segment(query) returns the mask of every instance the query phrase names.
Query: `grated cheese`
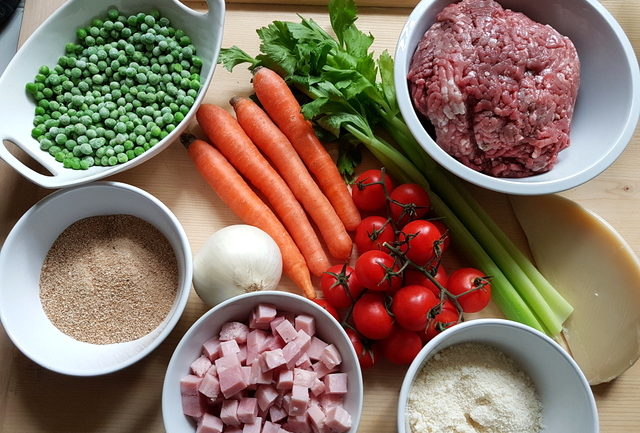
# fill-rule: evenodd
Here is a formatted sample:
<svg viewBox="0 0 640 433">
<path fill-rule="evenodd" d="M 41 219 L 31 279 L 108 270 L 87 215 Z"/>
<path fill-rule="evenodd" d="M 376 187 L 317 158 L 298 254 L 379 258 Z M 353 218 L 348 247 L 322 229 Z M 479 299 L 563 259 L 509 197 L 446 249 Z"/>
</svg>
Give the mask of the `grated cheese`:
<svg viewBox="0 0 640 433">
<path fill-rule="evenodd" d="M 531 379 L 517 367 L 513 360 L 500 351 L 487 345 L 469 343 L 456 345 L 443 350 L 430 359 L 423 367 L 416 377 L 409 396 L 408 418 L 413 433 L 538 433 L 542 430 L 542 407 Z"/>
</svg>

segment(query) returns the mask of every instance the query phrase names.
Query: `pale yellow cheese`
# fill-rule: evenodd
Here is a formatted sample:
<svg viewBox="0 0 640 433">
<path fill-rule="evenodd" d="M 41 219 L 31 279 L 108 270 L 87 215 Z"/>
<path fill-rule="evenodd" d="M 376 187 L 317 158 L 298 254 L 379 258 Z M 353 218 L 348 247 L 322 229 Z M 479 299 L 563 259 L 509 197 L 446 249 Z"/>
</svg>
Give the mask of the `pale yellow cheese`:
<svg viewBox="0 0 640 433">
<path fill-rule="evenodd" d="M 640 355 L 640 261 L 622 237 L 602 218 L 571 201 L 556 195 L 510 198 L 517 217 L 527 237 L 532 254 L 540 271 L 576 309 L 567 321 L 562 335 L 567 348 L 579 365 L 592 385 L 612 380 L 633 365 Z"/>
</svg>

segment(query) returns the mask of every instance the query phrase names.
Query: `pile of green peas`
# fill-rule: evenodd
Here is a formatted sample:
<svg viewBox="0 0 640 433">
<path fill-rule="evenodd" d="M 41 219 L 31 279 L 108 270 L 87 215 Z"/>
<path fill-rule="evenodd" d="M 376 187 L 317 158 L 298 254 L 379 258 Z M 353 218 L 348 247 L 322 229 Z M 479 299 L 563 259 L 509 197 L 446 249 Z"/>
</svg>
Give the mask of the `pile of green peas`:
<svg viewBox="0 0 640 433">
<path fill-rule="evenodd" d="M 202 63 L 191 40 L 183 31 L 170 26 L 170 21 L 156 10 L 125 16 L 115 8 L 110 8 L 104 18 L 96 18 L 86 27 L 76 29 L 77 41 L 66 45 L 64 54 L 53 68 L 42 66 L 34 81 L 26 84 L 26 90 L 36 102 L 34 125 L 31 136 L 40 142 L 40 148 L 50 154 L 66 168 L 85 170 L 93 166 L 112 166 L 126 162 L 142 154 L 168 135 L 184 118 L 192 106 L 201 87 L 200 74 Z"/>
</svg>

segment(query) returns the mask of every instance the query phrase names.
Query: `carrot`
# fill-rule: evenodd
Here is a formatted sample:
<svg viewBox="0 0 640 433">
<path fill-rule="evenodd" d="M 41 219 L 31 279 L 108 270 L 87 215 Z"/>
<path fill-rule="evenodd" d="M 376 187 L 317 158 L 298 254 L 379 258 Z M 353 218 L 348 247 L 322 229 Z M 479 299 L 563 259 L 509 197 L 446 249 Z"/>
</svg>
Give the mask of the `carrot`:
<svg viewBox="0 0 640 433">
<path fill-rule="evenodd" d="M 211 142 L 248 181 L 264 195 L 304 256 L 308 267 L 312 274 L 319 276 L 330 266 L 328 259 L 317 236 L 304 211 L 287 185 L 256 147 L 237 122 L 229 113 L 220 107 L 209 104 L 202 104 L 198 110 L 196 115 L 198 122 Z"/>
<path fill-rule="evenodd" d="M 312 285 L 310 275 L 303 256 L 291 237 L 271 210 L 255 193 L 227 160 L 214 148 L 208 143 L 189 134 L 182 134 L 181 139 L 197 169 L 225 204 L 246 223 L 262 229 L 272 237 L 281 251 L 283 262 L 283 270 L 308 298 L 315 299 L 315 290 Z"/>
<path fill-rule="evenodd" d="M 260 107 L 248 98 L 235 97 L 230 102 L 235 111 L 238 122 L 257 147 L 267 156 L 283 178 L 295 196 L 316 224 L 332 256 L 345 261 L 352 253 L 352 241 L 343 224 L 329 201 L 316 184 L 304 164 L 287 138 Z"/>
<path fill-rule="evenodd" d="M 332 204 L 347 230 L 351 231 L 356 229 L 360 222 L 360 215 L 344 182 L 333 160 L 316 136 L 311 125 L 301 114 L 301 107 L 285 82 L 278 74 L 267 68 L 256 68 L 253 80 L 254 89 L 264 109 L 288 138 L 295 149 L 318 182 L 321 189 Z"/>
</svg>

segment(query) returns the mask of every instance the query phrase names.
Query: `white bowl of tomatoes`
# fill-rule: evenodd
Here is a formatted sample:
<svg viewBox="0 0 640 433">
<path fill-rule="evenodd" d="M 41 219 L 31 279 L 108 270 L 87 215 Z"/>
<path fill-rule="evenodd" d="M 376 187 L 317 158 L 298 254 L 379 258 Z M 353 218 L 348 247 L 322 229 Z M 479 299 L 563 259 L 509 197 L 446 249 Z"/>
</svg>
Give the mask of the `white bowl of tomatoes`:
<svg viewBox="0 0 640 433">
<path fill-rule="evenodd" d="M 481 270 L 465 267 L 448 273 L 441 262 L 449 247 L 449 234 L 445 221 L 431 216 L 429 194 L 417 184 L 395 184 L 393 180 L 381 170 L 368 170 L 360 175 L 352 186 L 352 196 L 363 218 L 355 233 L 357 257 L 353 266 L 337 265 L 329 269 L 320 280 L 324 298 L 318 301 L 353 328 L 348 331 L 363 369 L 374 364 L 373 353 L 381 353 L 391 362 L 404 365 L 410 364 L 425 343 L 444 330 L 464 320 L 464 313 L 475 313 L 486 307 L 491 297 L 490 279 Z"/>
</svg>

